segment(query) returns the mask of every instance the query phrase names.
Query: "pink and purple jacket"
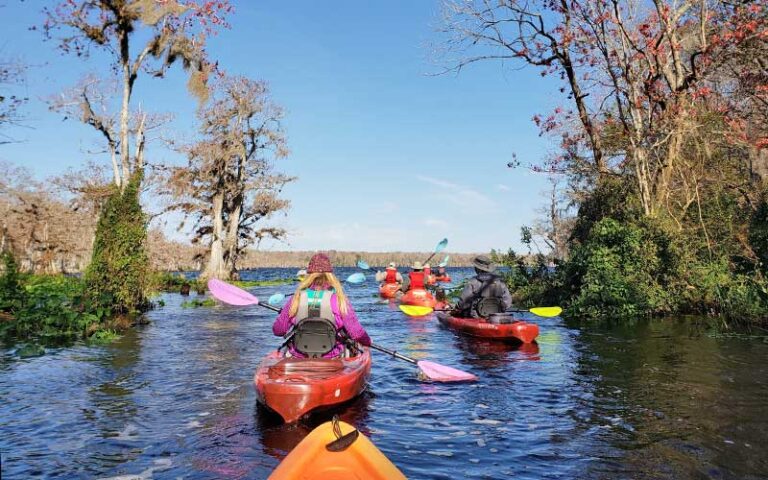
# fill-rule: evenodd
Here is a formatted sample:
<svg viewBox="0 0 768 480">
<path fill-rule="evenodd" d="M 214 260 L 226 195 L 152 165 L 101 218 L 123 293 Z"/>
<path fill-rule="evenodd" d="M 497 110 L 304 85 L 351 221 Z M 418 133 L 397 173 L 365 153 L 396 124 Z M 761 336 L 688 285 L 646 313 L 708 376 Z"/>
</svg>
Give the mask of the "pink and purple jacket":
<svg viewBox="0 0 768 480">
<path fill-rule="evenodd" d="M 366 346 L 370 346 L 371 341 L 365 329 L 361 326 L 354 310 L 349 302 L 347 302 L 347 315 L 342 315 L 339 310 L 337 297 L 335 293 L 331 296 L 331 307 L 336 324 L 337 331 L 344 329 L 349 337 L 359 343 Z M 289 314 L 291 302 L 288 302 L 282 309 L 278 315 L 273 326 L 273 333 L 278 336 L 284 336 L 296 324 L 296 319 Z M 340 356 L 343 353 L 344 347 L 343 343 L 337 338 L 336 346 L 328 353 L 323 356 L 325 358 L 332 358 Z M 295 357 L 302 357 L 306 356 L 295 350 L 292 345 L 288 347 L 291 355 Z"/>
</svg>

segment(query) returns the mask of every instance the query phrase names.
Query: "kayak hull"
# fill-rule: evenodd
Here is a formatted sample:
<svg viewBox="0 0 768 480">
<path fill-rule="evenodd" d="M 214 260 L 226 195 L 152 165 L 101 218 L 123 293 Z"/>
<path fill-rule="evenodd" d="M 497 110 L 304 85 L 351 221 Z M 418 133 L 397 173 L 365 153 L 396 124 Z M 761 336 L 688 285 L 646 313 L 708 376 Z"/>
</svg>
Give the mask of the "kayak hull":
<svg viewBox="0 0 768 480">
<path fill-rule="evenodd" d="M 369 349 L 363 348 L 362 353 L 357 356 L 348 358 L 325 359 L 287 358 L 276 351 L 266 356 L 255 373 L 254 380 L 258 401 L 281 416 L 286 423 L 293 423 L 314 410 L 341 404 L 347 402 L 362 393 L 366 386 L 371 371 L 371 358 Z"/>
<path fill-rule="evenodd" d="M 379 294 L 382 298 L 391 299 L 396 297 L 400 289 L 400 285 L 396 283 L 386 283 L 379 286 Z"/>
<path fill-rule="evenodd" d="M 442 324 L 463 334 L 481 338 L 499 340 L 518 341 L 524 343 L 530 343 L 536 340 L 539 333 L 539 329 L 538 325 L 520 320 L 506 324 L 495 324 L 487 322 L 485 319 L 467 318 L 460 318 L 438 313 L 438 319 Z"/>
<path fill-rule="evenodd" d="M 452 280 L 450 276 L 448 275 L 444 275 L 446 276 L 439 276 L 435 277 L 435 281 L 438 283 L 450 283 Z"/>
<path fill-rule="evenodd" d="M 357 438 L 346 448 L 340 451 L 330 451 L 326 446 L 337 440 L 332 422 L 326 422 L 316 428 L 294 448 L 272 473 L 268 480 L 361 480 L 365 479 L 380 480 L 405 480 L 406 478 L 390 460 L 364 435 L 358 432 Z M 339 421 L 338 425 L 342 436 L 352 433 L 355 429 L 349 424 Z"/>
<path fill-rule="evenodd" d="M 407 305 L 421 306 L 434 308 L 436 301 L 432 294 L 424 289 L 413 289 L 405 293 L 401 299 L 401 303 Z"/>
</svg>

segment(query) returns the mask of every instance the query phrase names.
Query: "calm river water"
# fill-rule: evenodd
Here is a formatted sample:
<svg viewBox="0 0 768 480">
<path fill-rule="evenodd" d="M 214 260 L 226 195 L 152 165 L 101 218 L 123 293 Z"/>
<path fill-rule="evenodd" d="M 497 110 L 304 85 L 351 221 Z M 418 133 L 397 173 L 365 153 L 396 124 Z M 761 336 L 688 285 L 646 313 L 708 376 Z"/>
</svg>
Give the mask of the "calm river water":
<svg viewBox="0 0 768 480">
<path fill-rule="evenodd" d="M 362 322 L 374 340 L 418 358 L 426 358 L 474 372 L 481 380 L 474 384 L 437 384 L 418 381 L 414 367 L 375 352 L 371 382 L 367 394 L 338 413 L 359 428 L 411 479 L 502 478 L 753 479 L 768 478 L 768 343 L 761 337 L 711 335 L 691 320 L 654 320 L 621 325 L 569 326 L 559 319 L 537 319 L 542 331 L 537 347 L 522 349 L 459 337 L 433 320 L 410 319 L 376 298 L 374 283 L 348 289 Z M 165 307 L 149 312 L 150 324 L 131 332 L 110 346 L 49 349 L 43 357 L 19 359 L 12 349 L 3 350 L 0 360 L 0 452 L 3 478 L 119 478 L 123 479 L 240 478 L 265 479 L 282 458 L 315 426 L 331 415 L 312 418 L 309 424 L 279 426 L 256 405 L 252 376 L 260 358 L 280 343 L 271 333 L 273 313 L 257 307 L 182 308 L 180 295 L 164 295 Z M 252 271 L 250 278 L 290 277 L 294 270 Z M 277 291 L 290 292 L 290 286 L 251 290 L 264 298 Z M 449 272 L 458 279 L 470 271 L 455 269 Z M 353 270 L 341 270 L 341 278 Z"/>
</svg>

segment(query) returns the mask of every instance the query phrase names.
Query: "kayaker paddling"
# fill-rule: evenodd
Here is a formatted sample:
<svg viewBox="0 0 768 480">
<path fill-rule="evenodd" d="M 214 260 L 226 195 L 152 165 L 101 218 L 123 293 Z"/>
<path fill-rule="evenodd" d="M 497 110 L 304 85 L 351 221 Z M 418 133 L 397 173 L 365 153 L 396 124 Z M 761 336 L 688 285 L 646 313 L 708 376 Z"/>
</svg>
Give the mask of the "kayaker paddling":
<svg viewBox="0 0 768 480">
<path fill-rule="evenodd" d="M 495 272 L 496 267 L 489 257 L 480 255 L 473 259 L 473 265 L 477 274 L 466 282 L 454 311 L 454 315 L 460 317 L 481 318 L 507 311 L 512 307 L 512 297 L 505 283 Z"/>
<path fill-rule="evenodd" d="M 370 338 L 360 323 L 338 279 L 333 273 L 333 268 L 327 255 L 320 253 L 313 256 L 309 263 L 306 276 L 299 284 L 291 301 L 280 312 L 273 326 L 273 334 L 284 337 L 293 327 L 296 331 L 287 346 L 289 354 L 294 357 L 311 357 L 334 358 L 343 356 L 345 352 L 345 337 L 365 346 L 370 346 Z"/>
<path fill-rule="evenodd" d="M 379 288 L 379 292 L 381 297 L 388 299 L 396 298 L 403 284 L 403 276 L 398 272 L 396 264 L 391 261 L 384 272 L 378 271 L 375 275 L 375 280 L 378 282 L 382 282 Z"/>
</svg>

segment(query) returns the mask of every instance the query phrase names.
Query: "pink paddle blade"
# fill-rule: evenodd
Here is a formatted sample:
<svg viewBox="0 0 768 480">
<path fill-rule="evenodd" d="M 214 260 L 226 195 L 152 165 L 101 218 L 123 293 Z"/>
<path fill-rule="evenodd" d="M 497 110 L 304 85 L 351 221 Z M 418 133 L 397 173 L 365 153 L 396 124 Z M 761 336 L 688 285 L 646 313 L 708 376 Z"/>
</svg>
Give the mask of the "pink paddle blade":
<svg viewBox="0 0 768 480">
<path fill-rule="evenodd" d="M 248 292 L 237 287 L 217 279 L 210 279 L 208 282 L 208 289 L 215 298 L 220 301 L 231 305 L 240 306 L 255 305 L 259 303 L 259 299 Z"/>
<path fill-rule="evenodd" d="M 476 376 L 470 373 L 429 361 L 424 360 L 417 362 L 417 364 L 423 374 L 430 379 L 435 381 L 446 382 L 473 381 L 477 380 Z"/>
</svg>

